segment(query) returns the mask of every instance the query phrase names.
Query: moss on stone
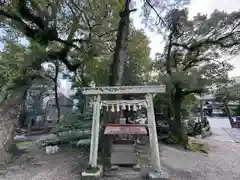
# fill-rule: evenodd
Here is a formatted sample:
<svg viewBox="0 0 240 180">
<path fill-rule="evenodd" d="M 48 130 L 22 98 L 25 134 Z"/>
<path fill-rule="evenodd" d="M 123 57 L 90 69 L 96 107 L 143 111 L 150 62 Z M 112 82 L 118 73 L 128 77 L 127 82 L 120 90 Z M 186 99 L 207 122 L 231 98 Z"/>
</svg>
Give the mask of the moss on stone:
<svg viewBox="0 0 240 180">
<path fill-rule="evenodd" d="M 100 170 L 99 169 L 98 167 L 93 167 L 89 166 L 86 170 L 87 173 L 96 173 Z"/>
</svg>

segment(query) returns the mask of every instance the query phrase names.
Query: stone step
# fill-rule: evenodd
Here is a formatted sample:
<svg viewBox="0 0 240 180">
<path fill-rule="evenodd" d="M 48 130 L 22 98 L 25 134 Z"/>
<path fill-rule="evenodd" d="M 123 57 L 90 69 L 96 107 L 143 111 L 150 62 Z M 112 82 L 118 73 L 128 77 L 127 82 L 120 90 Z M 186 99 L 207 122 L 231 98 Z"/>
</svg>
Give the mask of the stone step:
<svg viewBox="0 0 240 180">
<path fill-rule="evenodd" d="M 135 147 L 138 148 L 148 148 L 149 146 L 144 145 L 140 145 L 136 144 Z"/>
<path fill-rule="evenodd" d="M 134 147 L 137 149 L 142 149 L 146 150 L 148 148 L 144 147 Z"/>
<path fill-rule="evenodd" d="M 121 176 L 131 176 L 131 177 L 135 176 L 139 176 L 140 174 L 140 172 L 136 171 L 135 171 L 131 168 L 130 168 L 127 170 L 122 170 L 122 168 L 119 168 L 121 169 L 110 171 L 112 170 L 108 171 L 105 171 L 104 174 L 105 177 Z"/>
<path fill-rule="evenodd" d="M 144 153 L 146 153 L 147 155 L 148 151 L 144 149 L 137 149 L 137 152 Z"/>
<path fill-rule="evenodd" d="M 143 180 L 146 178 L 140 177 L 104 177 L 100 180 Z"/>
<path fill-rule="evenodd" d="M 138 180 L 145 179 L 145 175 L 147 171 L 145 171 L 145 170 L 141 172 L 139 171 L 135 171 L 131 168 L 124 168 L 120 167 L 118 170 L 114 170 L 106 171 L 105 170 L 103 180 Z M 145 167 L 147 168 L 150 166 Z"/>
<path fill-rule="evenodd" d="M 142 152 L 149 153 L 149 150 L 143 149 L 136 149 L 137 152 Z"/>
</svg>

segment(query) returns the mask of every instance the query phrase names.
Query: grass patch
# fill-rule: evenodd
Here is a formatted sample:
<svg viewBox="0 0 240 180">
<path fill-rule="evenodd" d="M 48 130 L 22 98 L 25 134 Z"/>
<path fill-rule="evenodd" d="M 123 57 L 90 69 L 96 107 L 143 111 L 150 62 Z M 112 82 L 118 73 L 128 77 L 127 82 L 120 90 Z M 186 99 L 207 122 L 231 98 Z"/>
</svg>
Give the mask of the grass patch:
<svg viewBox="0 0 240 180">
<path fill-rule="evenodd" d="M 25 149 L 32 145 L 34 143 L 31 141 L 23 141 L 21 142 L 17 142 L 15 143 L 18 148 L 21 149 Z"/>
<path fill-rule="evenodd" d="M 167 136 L 163 139 L 161 139 L 162 142 L 169 145 L 180 145 L 184 147 L 188 144 L 188 136 L 184 135 L 184 136 L 180 138 L 173 135 L 169 135 Z"/>
<path fill-rule="evenodd" d="M 198 152 L 205 153 L 207 154 L 209 150 L 209 147 L 207 143 L 199 142 L 199 140 L 191 138 L 186 137 L 188 136 L 183 136 L 181 139 L 175 136 L 171 135 L 168 136 L 168 137 L 162 140 L 161 141 L 166 144 L 170 146 L 178 149 L 182 149 L 187 150 L 193 152 Z"/>
<path fill-rule="evenodd" d="M 190 151 L 195 152 L 208 153 L 208 151 L 209 149 L 207 144 L 205 143 L 203 143 L 195 141 L 190 141 L 187 146 L 187 149 Z"/>
</svg>

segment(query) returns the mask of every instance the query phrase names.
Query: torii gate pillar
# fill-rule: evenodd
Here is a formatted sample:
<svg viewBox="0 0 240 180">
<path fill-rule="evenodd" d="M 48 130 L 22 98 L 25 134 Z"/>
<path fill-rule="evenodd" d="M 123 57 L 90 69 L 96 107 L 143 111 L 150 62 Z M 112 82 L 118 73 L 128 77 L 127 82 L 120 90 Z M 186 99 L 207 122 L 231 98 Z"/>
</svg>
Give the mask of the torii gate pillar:
<svg viewBox="0 0 240 180">
<path fill-rule="evenodd" d="M 166 88 L 162 85 L 152 85 L 148 86 L 124 86 L 102 87 L 90 88 L 92 87 L 81 88 L 83 89 L 82 93 L 86 95 L 95 95 L 96 97 L 93 104 L 93 119 L 92 123 L 91 144 L 90 151 L 89 164 L 92 168 L 97 166 L 98 146 L 99 141 L 100 107 L 101 99 L 100 95 L 121 94 L 145 94 L 145 98 L 148 104 L 147 109 L 147 113 L 149 133 L 151 152 L 151 163 L 153 166 L 153 172 L 149 172 L 149 179 L 167 179 L 167 174 L 163 173 L 161 166 L 157 134 L 153 103 L 153 94 L 158 93 L 165 93 Z"/>
</svg>

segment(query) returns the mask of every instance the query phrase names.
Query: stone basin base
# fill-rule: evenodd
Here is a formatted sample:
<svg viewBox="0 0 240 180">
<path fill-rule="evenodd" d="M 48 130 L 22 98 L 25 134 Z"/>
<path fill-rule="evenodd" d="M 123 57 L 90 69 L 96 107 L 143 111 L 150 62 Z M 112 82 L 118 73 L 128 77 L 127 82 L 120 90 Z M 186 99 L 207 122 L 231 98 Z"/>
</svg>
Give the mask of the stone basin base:
<svg viewBox="0 0 240 180">
<path fill-rule="evenodd" d="M 98 171 L 93 173 L 87 172 L 86 171 L 82 172 L 82 180 L 100 180 L 102 178 L 103 174 L 103 167 L 99 165 L 98 168 L 100 169 Z"/>
<path fill-rule="evenodd" d="M 163 172 L 159 173 L 161 172 L 157 172 L 151 171 L 149 172 L 148 172 L 147 176 L 147 180 L 169 180 L 169 177 L 167 173 Z"/>
</svg>

